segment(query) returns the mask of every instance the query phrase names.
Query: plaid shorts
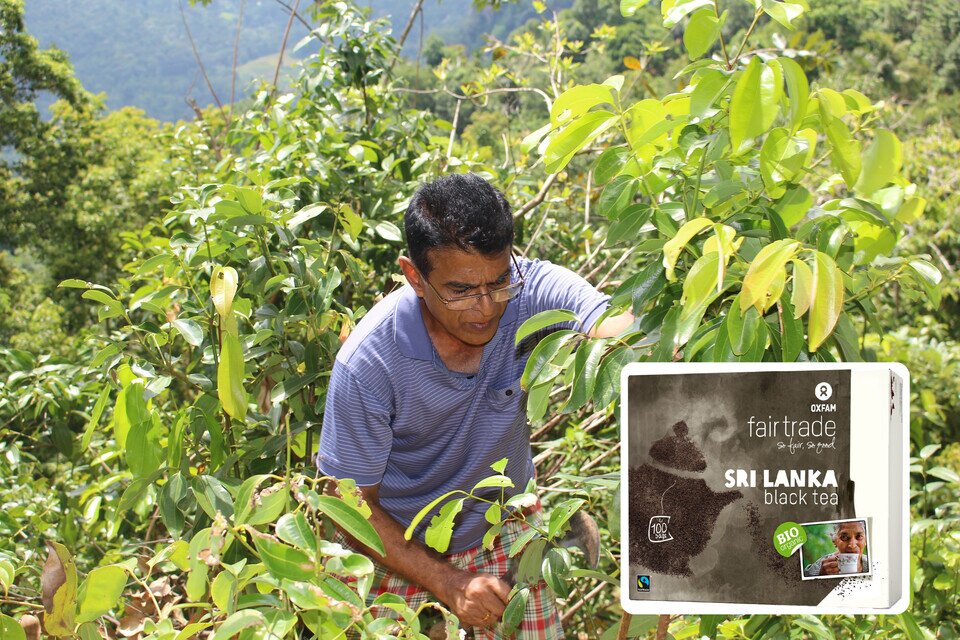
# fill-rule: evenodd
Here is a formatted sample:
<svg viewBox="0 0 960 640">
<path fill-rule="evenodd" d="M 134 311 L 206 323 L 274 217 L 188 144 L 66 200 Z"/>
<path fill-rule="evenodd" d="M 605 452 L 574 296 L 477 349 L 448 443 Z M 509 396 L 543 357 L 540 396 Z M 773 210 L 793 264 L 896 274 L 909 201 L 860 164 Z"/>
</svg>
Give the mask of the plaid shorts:
<svg viewBox="0 0 960 640">
<path fill-rule="evenodd" d="M 564 638 L 562 627 L 552 594 L 542 581 L 531 587 L 523 619 L 517 631 L 509 637 L 501 634 L 499 629 L 472 628 L 473 636 L 476 640 L 555 640 Z M 509 563 L 508 551 L 513 542 L 530 526 L 515 520 L 509 520 L 495 541 L 492 549 L 488 550 L 481 546 L 462 552 L 444 555 L 445 559 L 459 569 L 479 573 L 486 573 L 501 577 L 508 573 Z M 423 588 L 390 571 L 379 563 L 373 562 L 376 568 L 373 585 L 367 599 L 368 607 L 381 593 L 392 593 L 403 597 L 409 606 L 414 610 L 427 601 L 438 600 Z M 526 512 L 529 519 L 536 524 L 542 523 L 540 503 Z M 384 607 L 377 607 L 372 610 L 376 616 L 397 618 L 397 613 Z M 336 541 L 345 546 L 351 546 L 337 530 Z M 519 562 L 519 555 L 513 559 Z"/>
</svg>

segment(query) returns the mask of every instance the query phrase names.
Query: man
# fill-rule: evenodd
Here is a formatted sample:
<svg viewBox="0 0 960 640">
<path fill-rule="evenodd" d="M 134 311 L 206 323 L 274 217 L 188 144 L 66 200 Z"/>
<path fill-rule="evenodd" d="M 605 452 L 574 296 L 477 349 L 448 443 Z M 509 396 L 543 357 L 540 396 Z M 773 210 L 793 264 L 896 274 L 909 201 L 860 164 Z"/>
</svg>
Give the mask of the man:
<svg viewBox="0 0 960 640">
<path fill-rule="evenodd" d="M 424 520 L 412 541 L 405 541 L 403 531 L 417 512 L 437 496 L 454 489 L 470 490 L 479 480 L 492 474 L 490 464 L 507 457 L 506 473 L 520 492 L 534 474 L 525 413 L 525 395 L 519 383 L 530 349 L 515 348 L 515 332 L 523 321 L 541 311 L 565 308 L 577 312 L 583 328 L 595 336 L 617 335 L 633 321 L 629 313 L 593 326 L 607 306 L 607 299 L 576 274 L 545 262 L 518 260 L 512 256 L 513 218 L 504 196 L 479 176 L 448 175 L 418 189 L 404 217 L 409 255 L 398 260 L 408 284 L 382 300 L 364 317 L 338 353 L 328 392 L 318 459 L 323 474 L 355 479 L 372 511 L 370 521 L 384 542 L 386 557 L 367 551 L 380 565 L 372 597 L 386 589 L 422 603 L 428 592 L 447 605 L 479 637 L 491 637 L 503 613 L 511 586 L 502 579 L 508 546 L 523 528 L 512 522 L 489 551 L 481 548 L 481 540 L 489 525 L 484 518 L 487 503 L 468 500 L 456 521 L 449 556 L 441 556 L 423 546 Z M 545 587 L 532 594 L 519 638 L 562 638 L 558 617 Z"/>
</svg>

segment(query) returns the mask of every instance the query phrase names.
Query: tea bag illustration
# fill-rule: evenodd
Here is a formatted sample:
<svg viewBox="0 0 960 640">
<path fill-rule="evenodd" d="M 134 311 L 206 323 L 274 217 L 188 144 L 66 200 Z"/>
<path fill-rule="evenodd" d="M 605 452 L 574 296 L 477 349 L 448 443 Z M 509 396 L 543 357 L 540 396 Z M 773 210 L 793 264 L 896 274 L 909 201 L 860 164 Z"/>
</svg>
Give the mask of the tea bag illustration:
<svg viewBox="0 0 960 640">
<path fill-rule="evenodd" d="M 630 541 L 631 561 L 659 572 L 675 575 L 691 575 L 689 562 L 704 550 L 711 537 L 718 517 L 724 507 L 743 497 L 741 491 L 714 492 L 699 475 L 706 470 L 706 461 L 702 453 L 690 437 L 687 422 L 681 421 L 673 425 L 671 432 L 653 443 L 649 451 L 651 461 L 630 470 Z"/>
</svg>

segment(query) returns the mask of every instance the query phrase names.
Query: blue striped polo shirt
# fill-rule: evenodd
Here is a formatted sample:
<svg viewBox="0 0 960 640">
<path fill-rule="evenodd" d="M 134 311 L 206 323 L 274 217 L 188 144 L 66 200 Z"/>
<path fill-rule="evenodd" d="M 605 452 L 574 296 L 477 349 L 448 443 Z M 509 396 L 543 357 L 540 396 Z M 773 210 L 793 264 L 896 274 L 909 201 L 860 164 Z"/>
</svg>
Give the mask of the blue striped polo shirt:
<svg viewBox="0 0 960 640">
<path fill-rule="evenodd" d="M 480 480 L 494 473 L 489 466 L 505 456 L 509 461 L 505 471 L 516 486 L 507 495 L 522 491 L 534 472 L 525 411 L 527 394 L 520 388 L 520 378 L 533 345 L 531 340 L 514 347 L 516 329 L 528 318 L 544 310 L 569 309 L 576 313 L 587 331 L 606 308 L 609 299 L 572 271 L 545 261 L 523 259 L 518 263 L 526 281 L 518 296 L 508 302 L 494 337 L 484 347 L 478 372 L 473 375 L 450 371 L 438 356 L 425 327 L 418 297 L 408 284 L 384 298 L 364 316 L 337 354 L 328 390 L 317 462 L 324 475 L 354 479 L 359 486 L 379 485 L 380 506 L 405 529 L 420 510 L 436 497 L 455 488 L 468 491 Z M 479 546 L 489 525 L 484 518 L 487 504 L 469 499 L 455 521 L 449 554 Z M 415 535 L 422 542 L 429 516 L 417 528 Z M 500 489 L 492 489 L 490 497 L 498 497 Z"/>
</svg>

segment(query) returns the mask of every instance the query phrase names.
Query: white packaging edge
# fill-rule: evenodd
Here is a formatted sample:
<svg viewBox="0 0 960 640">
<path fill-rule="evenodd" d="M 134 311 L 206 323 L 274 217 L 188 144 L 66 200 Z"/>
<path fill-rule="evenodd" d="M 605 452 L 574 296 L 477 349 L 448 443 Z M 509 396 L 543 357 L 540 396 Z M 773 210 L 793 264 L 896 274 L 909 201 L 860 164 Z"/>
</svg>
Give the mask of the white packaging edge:
<svg viewBox="0 0 960 640">
<path fill-rule="evenodd" d="M 625 454 L 629 449 L 626 415 L 628 388 L 627 380 L 630 375 L 729 373 L 822 370 L 848 370 L 852 373 L 866 371 L 887 371 L 899 377 L 902 387 L 899 417 L 902 428 L 900 432 L 900 480 L 902 503 L 900 510 L 901 549 L 900 560 L 900 597 L 889 607 L 840 607 L 728 603 L 716 602 L 712 603 L 673 601 L 638 601 L 629 599 L 629 568 L 625 563 L 626 554 L 623 550 L 628 538 L 629 529 L 628 468 L 621 462 L 620 477 L 620 533 L 621 553 L 620 602 L 624 611 L 633 615 L 656 614 L 715 614 L 738 615 L 767 614 L 814 614 L 818 615 L 871 614 L 899 614 L 905 612 L 910 605 L 909 522 L 909 431 L 910 381 L 908 368 L 901 363 L 664 363 L 634 362 L 626 365 L 621 372 L 620 409 L 619 414 L 621 461 L 625 460 Z"/>
</svg>

